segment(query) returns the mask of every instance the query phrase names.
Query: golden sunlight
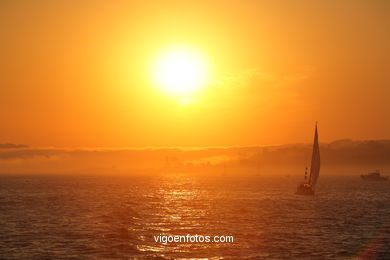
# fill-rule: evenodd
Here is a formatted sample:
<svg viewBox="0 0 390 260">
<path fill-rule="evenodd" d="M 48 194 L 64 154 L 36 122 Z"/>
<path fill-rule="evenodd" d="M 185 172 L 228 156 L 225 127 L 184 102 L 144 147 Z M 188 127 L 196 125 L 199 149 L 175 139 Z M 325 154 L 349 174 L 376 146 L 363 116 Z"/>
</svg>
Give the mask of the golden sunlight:
<svg viewBox="0 0 390 260">
<path fill-rule="evenodd" d="M 159 57 L 155 64 L 153 77 L 156 84 L 169 94 L 177 96 L 187 96 L 195 92 L 206 83 L 206 65 L 200 54 L 198 54 L 194 51 L 178 49 L 178 50 L 169 51 Z"/>
</svg>

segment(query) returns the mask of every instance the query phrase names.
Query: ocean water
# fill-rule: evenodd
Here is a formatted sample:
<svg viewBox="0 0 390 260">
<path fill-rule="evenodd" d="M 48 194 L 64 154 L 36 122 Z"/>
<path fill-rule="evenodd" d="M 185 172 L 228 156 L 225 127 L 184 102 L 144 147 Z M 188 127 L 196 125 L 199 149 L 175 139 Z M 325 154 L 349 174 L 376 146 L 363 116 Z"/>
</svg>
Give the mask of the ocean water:
<svg viewBox="0 0 390 260">
<path fill-rule="evenodd" d="M 161 176 L 82 176 L 0 175 L 0 259 L 188 259 L 192 258 L 217 259 L 390 259 L 390 182 L 365 182 L 356 177 L 337 177 L 321 176 L 315 197 L 294 195 L 298 179 L 286 176 L 269 178 L 261 176 L 217 176 L 211 177 L 181 174 L 169 174 Z M 154 237 L 160 235 L 230 235 L 234 237 L 234 243 L 156 243 Z"/>
</svg>

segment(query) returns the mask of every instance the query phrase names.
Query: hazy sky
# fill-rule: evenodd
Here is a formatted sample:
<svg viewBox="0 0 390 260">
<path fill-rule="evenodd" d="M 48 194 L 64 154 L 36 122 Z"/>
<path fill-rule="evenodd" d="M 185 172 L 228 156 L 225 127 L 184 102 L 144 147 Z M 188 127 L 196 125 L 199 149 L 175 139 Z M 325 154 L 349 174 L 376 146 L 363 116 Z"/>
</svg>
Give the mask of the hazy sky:
<svg viewBox="0 0 390 260">
<path fill-rule="evenodd" d="M 10 1 L 2 0 L 0 7 L 0 141 L 42 146 L 107 146 L 194 146 L 279 144 L 312 141 L 314 122 L 319 121 L 320 141 L 326 142 L 341 138 L 364 139 L 390 139 L 390 1 L 338 1 L 83 1 Z M 209 66 L 210 80 L 187 104 L 164 92 L 151 81 L 150 69 L 156 55 L 176 46 L 186 46 L 200 53 Z"/>
</svg>

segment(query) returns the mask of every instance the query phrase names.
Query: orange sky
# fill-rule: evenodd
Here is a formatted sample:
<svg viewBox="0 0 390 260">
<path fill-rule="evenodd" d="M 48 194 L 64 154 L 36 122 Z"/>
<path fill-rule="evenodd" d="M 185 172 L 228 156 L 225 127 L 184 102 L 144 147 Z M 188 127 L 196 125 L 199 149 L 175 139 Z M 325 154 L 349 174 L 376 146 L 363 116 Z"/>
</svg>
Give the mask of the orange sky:
<svg viewBox="0 0 390 260">
<path fill-rule="evenodd" d="M 364 139 L 390 139 L 390 78 L 390 2 L 383 0 L 369 1 L 122 1 L 8 1 L 2 0 L 0 5 L 0 141 L 40 146 L 100 146 L 104 147 L 256 145 L 311 142 L 315 120 L 319 121 L 320 140 L 326 142 L 341 138 Z M 150 75 L 150 67 L 154 57 L 165 49 L 181 45 L 195 49 L 203 54 L 210 66 L 211 81 L 188 103 L 183 104 L 154 85 Z"/>
</svg>

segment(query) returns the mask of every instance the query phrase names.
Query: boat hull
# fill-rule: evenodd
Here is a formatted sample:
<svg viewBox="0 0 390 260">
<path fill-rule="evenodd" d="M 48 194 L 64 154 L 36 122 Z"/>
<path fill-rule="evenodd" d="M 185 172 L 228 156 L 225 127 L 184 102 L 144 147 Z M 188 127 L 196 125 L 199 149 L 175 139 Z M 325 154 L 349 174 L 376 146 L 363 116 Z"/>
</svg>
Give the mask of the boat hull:
<svg viewBox="0 0 390 260">
<path fill-rule="evenodd" d="M 361 175 L 361 177 L 363 180 L 370 181 L 388 181 L 388 177 L 378 176 L 380 177 L 374 177 L 367 175 Z"/>
<path fill-rule="evenodd" d="M 297 195 L 302 195 L 313 196 L 315 194 L 314 189 L 306 184 L 307 185 L 303 184 L 302 184 L 297 187 L 297 191 L 294 193 Z"/>
</svg>

